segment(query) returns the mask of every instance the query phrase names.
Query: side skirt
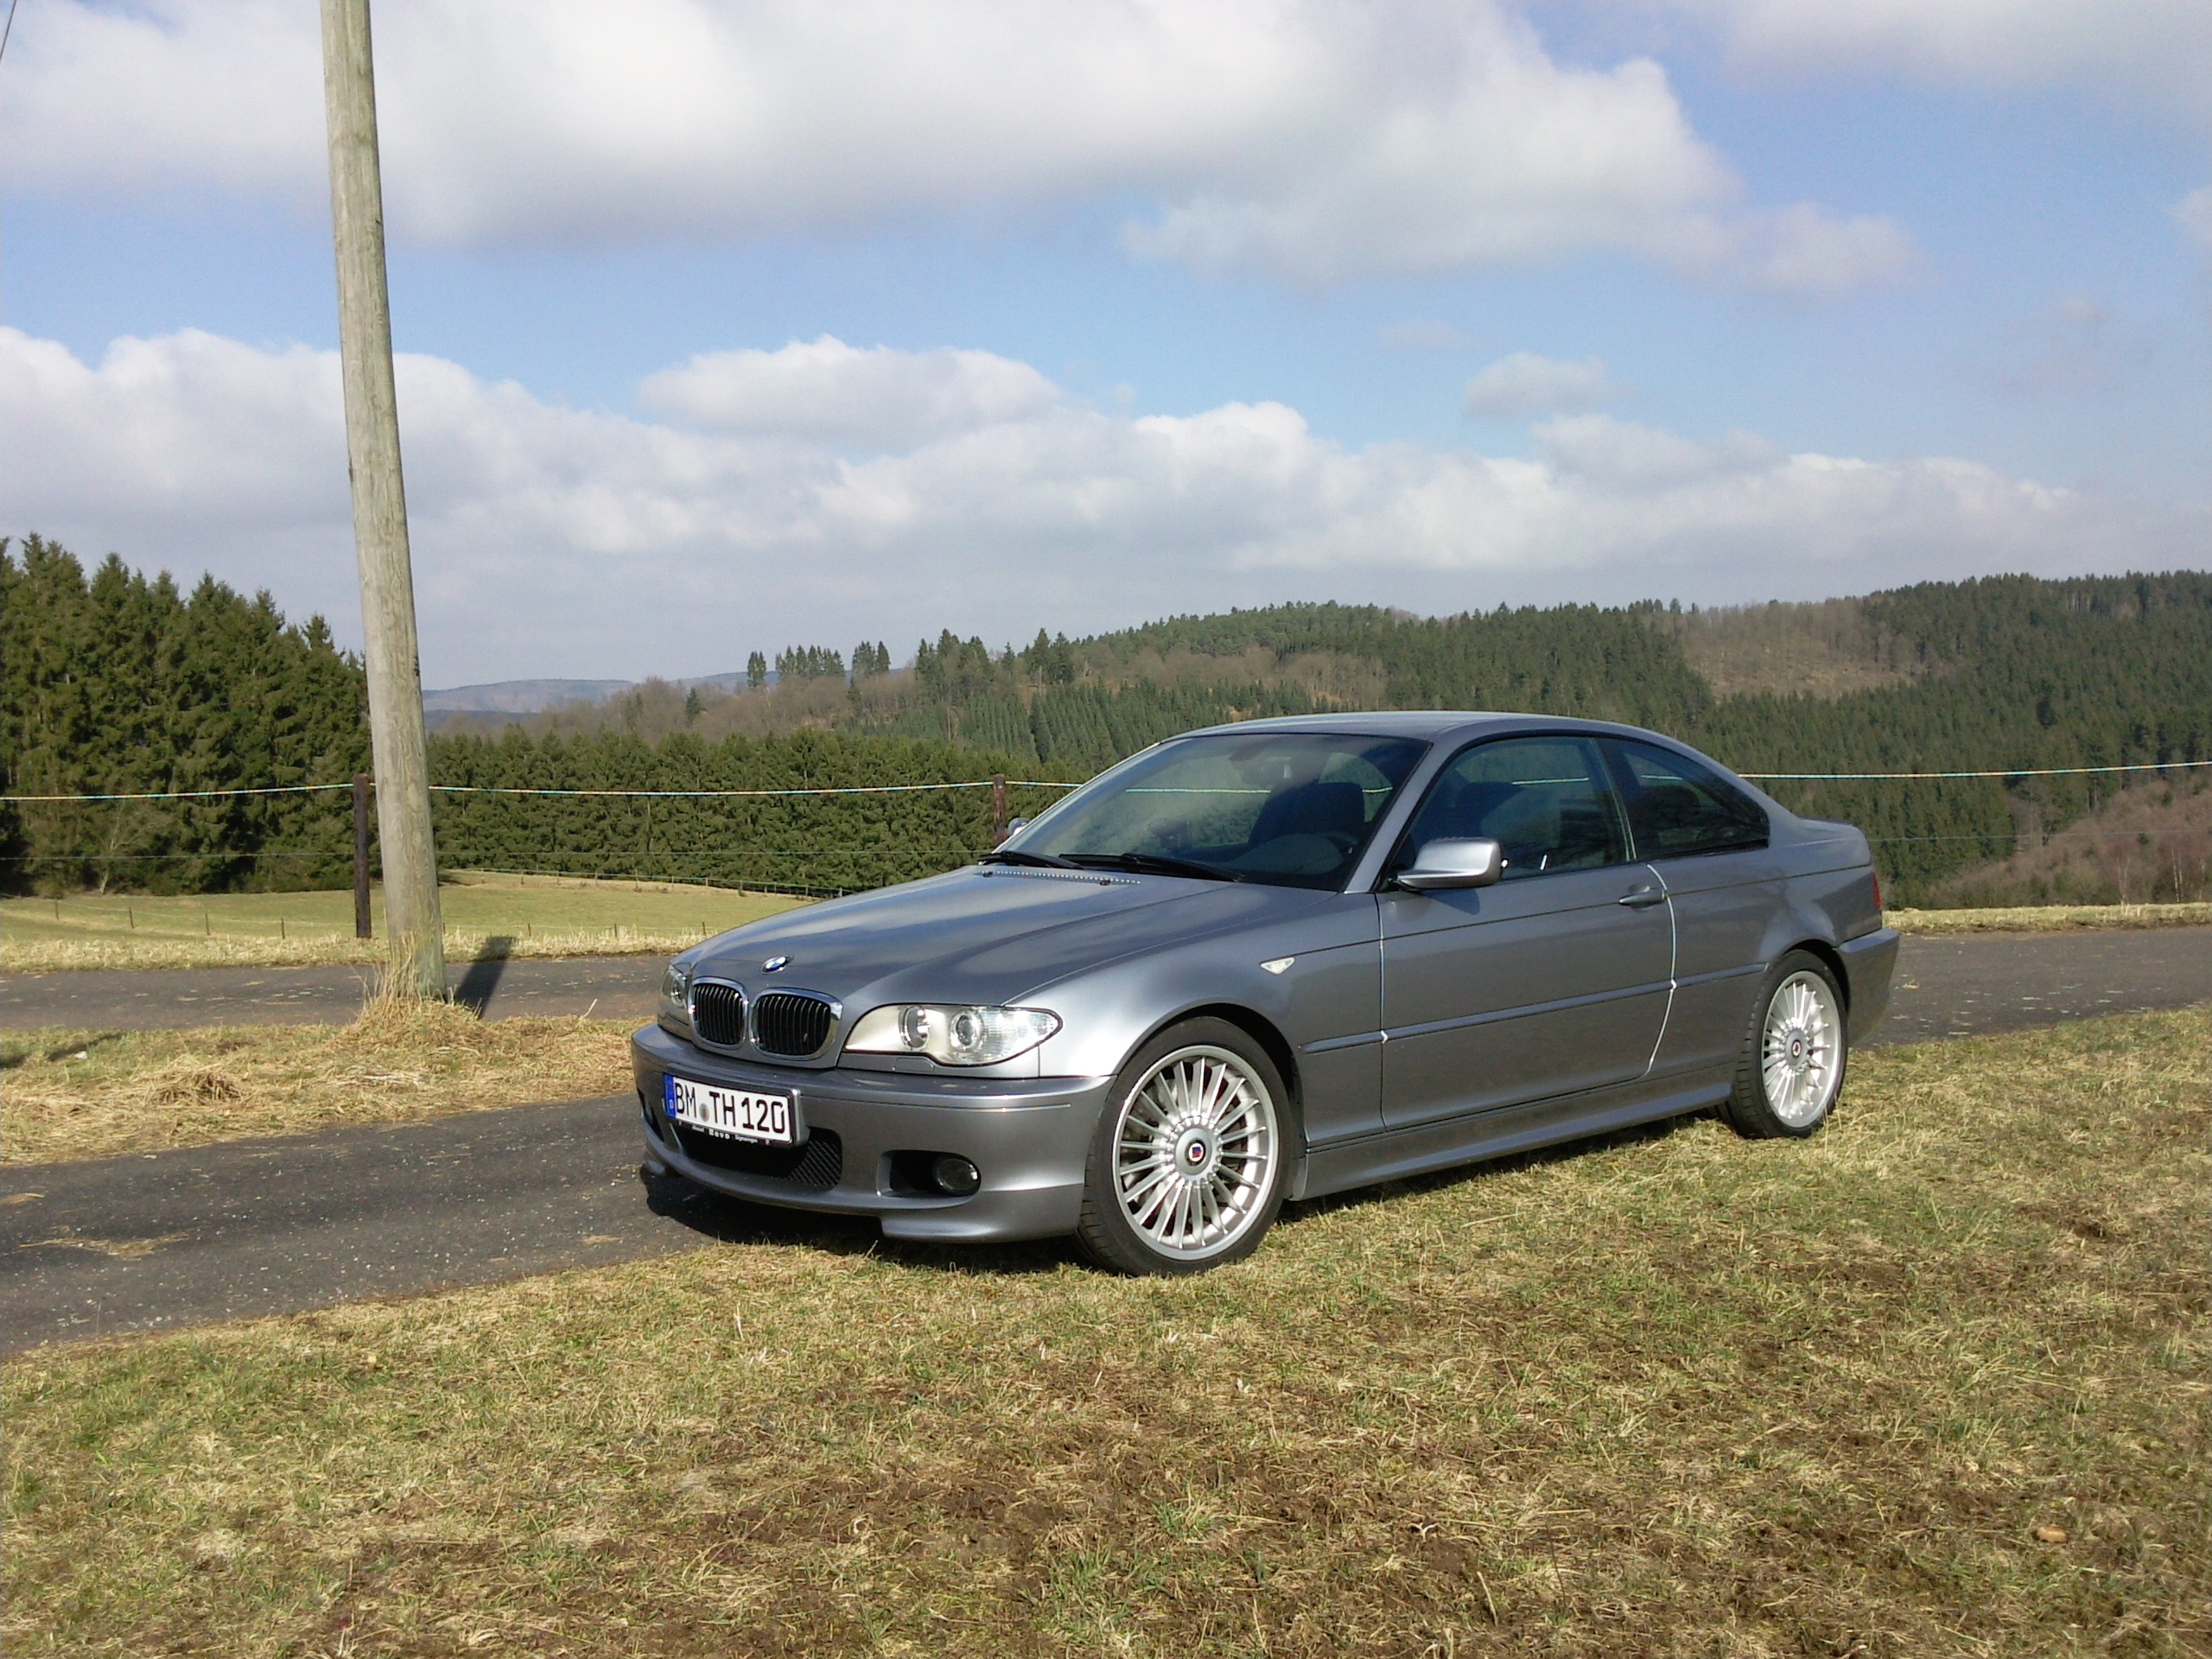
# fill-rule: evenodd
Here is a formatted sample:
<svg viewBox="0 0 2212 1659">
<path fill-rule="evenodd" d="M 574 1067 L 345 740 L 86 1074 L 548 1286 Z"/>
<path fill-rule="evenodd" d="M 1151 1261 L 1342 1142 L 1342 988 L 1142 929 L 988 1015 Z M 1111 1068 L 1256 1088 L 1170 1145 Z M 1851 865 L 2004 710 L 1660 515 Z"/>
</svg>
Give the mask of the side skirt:
<svg viewBox="0 0 2212 1659">
<path fill-rule="evenodd" d="M 1643 1082 L 1474 1114 L 1311 1148 L 1294 1179 L 1293 1199 L 1313 1198 L 1467 1163 L 1490 1160 L 1710 1108 L 1728 1098 L 1731 1080 L 1708 1073 L 1655 1096 Z"/>
</svg>

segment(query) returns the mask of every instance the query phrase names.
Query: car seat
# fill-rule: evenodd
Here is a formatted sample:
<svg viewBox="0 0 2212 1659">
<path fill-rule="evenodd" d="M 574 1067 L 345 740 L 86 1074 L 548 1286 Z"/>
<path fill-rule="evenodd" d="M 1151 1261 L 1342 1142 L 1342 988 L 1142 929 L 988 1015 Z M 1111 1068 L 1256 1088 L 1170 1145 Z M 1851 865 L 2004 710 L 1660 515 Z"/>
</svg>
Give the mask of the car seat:
<svg viewBox="0 0 2212 1659">
<path fill-rule="evenodd" d="M 1313 781 L 1278 791 L 1270 797 L 1254 823 L 1249 843 L 1255 848 L 1279 838 L 1297 835 L 1344 835 L 1356 840 L 1366 833 L 1365 796 L 1358 785 L 1348 780 Z"/>
</svg>

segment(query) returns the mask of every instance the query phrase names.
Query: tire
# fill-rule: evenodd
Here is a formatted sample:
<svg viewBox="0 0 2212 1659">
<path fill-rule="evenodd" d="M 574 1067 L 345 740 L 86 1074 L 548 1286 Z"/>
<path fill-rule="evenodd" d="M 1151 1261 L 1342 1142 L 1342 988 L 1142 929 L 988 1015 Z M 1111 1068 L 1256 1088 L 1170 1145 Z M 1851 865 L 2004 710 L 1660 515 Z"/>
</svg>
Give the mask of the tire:
<svg viewBox="0 0 2212 1659">
<path fill-rule="evenodd" d="M 1723 1111 L 1736 1131 L 1748 1138 L 1804 1138 L 1815 1133 L 1827 1120 L 1840 1094 L 1848 1060 L 1844 995 L 1828 964 L 1806 950 L 1791 950 L 1774 964 L 1757 999 L 1738 1068 L 1734 1090 Z"/>
<path fill-rule="evenodd" d="M 1286 1088 L 1274 1063 L 1246 1032 L 1223 1020 L 1186 1020 L 1146 1042 L 1117 1077 L 1090 1147 L 1077 1243 L 1094 1263 L 1132 1275 L 1185 1275 L 1242 1259 L 1255 1249 L 1279 1211 L 1294 1152 Z"/>
</svg>

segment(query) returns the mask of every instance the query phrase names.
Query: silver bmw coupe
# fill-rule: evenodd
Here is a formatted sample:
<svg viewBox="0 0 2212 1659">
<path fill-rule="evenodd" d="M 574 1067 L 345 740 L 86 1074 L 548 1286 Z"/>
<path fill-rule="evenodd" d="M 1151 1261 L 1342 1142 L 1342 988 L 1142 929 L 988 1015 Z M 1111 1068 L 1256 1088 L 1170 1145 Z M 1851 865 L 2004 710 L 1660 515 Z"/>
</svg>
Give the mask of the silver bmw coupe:
<svg viewBox="0 0 2212 1659">
<path fill-rule="evenodd" d="M 1800 818 L 1713 761 L 1657 734 L 1593 721 L 1490 714 L 1399 713 L 1262 721 L 1186 734 L 1143 751 L 1078 789 L 967 868 L 772 918 L 702 943 L 668 965 L 658 1020 L 632 1043 L 649 1164 L 724 1193 L 776 1205 L 874 1216 L 888 1236 L 1002 1241 L 1071 1233 L 1100 1264 L 1130 1273 L 1186 1274 L 1253 1250 L 1284 1203 L 1710 1108 L 1748 1136 L 1808 1136 L 1829 1116 L 1844 1082 L 1847 1051 L 1885 1009 L 1896 956 L 1866 836 L 1845 823 Z"/>
</svg>

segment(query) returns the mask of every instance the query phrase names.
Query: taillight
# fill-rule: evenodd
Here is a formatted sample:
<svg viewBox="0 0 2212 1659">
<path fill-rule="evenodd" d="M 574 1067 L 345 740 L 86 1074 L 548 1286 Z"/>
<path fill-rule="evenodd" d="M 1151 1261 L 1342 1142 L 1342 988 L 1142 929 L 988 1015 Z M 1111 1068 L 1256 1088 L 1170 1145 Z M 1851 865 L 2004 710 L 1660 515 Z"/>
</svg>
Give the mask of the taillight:
<svg viewBox="0 0 2212 1659">
<path fill-rule="evenodd" d="M 1885 908 L 1878 868 L 1872 873 L 1873 890 L 1873 903 L 1878 915 Z"/>
</svg>

